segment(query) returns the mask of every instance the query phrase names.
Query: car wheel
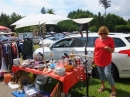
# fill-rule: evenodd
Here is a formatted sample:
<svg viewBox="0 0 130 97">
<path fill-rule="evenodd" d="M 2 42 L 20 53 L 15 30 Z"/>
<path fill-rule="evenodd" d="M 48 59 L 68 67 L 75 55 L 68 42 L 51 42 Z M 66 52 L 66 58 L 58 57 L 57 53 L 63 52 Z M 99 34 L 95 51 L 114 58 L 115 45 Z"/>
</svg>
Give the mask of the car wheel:
<svg viewBox="0 0 130 97">
<path fill-rule="evenodd" d="M 119 75 L 117 67 L 112 63 L 112 65 L 111 72 L 114 79 L 115 80 L 117 80 L 119 77 Z M 97 69 L 96 66 L 94 67 L 92 72 L 94 77 L 99 78 L 99 74 Z"/>
<path fill-rule="evenodd" d="M 117 80 L 119 77 L 119 73 L 117 68 L 112 62 L 112 69 L 111 70 L 114 80 Z"/>
</svg>

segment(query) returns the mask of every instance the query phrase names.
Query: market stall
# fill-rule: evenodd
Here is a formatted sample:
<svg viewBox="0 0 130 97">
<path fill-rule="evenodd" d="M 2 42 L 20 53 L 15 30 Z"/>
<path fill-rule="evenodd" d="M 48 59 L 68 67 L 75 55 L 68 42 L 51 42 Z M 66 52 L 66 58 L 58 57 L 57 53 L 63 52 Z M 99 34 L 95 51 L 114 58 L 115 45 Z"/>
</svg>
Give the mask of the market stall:
<svg viewBox="0 0 130 97">
<path fill-rule="evenodd" d="M 12 69 L 15 73 L 17 70 L 22 70 L 36 74 L 40 74 L 47 75 L 60 81 L 63 83 L 63 91 L 64 93 L 68 93 L 68 90 L 79 81 L 82 79 L 83 81 L 85 79 L 85 75 L 84 70 L 82 66 L 79 66 L 72 71 L 70 72 L 65 72 L 67 73 L 63 76 L 60 76 L 54 73 L 53 71 L 49 72 L 45 72 L 33 69 L 27 68 L 23 68 L 20 66 L 13 66 Z"/>
<path fill-rule="evenodd" d="M 84 67 L 82 63 L 81 65 L 80 57 L 77 57 L 82 55 L 74 55 L 74 54 L 73 50 L 69 55 L 64 54 L 64 55 L 60 57 L 62 58 L 56 61 L 52 59 L 48 62 L 45 64 L 44 64 L 42 56 L 39 54 L 36 56 L 34 56 L 34 59 L 30 59 L 24 60 L 20 59 L 16 59 L 13 61 L 14 63 L 12 70 L 14 74 L 18 72 L 19 71 L 26 71 L 26 72 L 34 74 L 38 76 L 44 76 L 42 79 L 41 77 L 42 81 L 39 83 L 43 83 L 45 80 L 44 77 L 49 77 L 48 81 L 49 81 L 50 84 L 50 78 L 54 78 L 54 79 L 58 80 L 58 81 L 62 86 L 60 94 L 62 92 L 66 94 L 67 94 L 70 88 L 80 81 L 84 81 L 86 78 L 85 72 L 84 71 Z M 26 80 L 25 79 L 29 80 L 31 78 L 24 77 L 22 79 L 20 84 L 24 82 L 21 82 Z M 20 78 L 16 80 L 19 80 L 22 77 L 18 77 Z M 36 81 L 35 81 L 34 80 L 34 84 L 36 84 Z M 24 90 L 26 94 L 28 92 Z M 32 88 L 36 88 L 38 87 L 34 87 Z M 30 97 L 32 96 L 28 96 L 26 97 Z M 52 93 L 55 92 L 54 90 Z M 15 82 L 17 83 L 19 81 Z M 20 89 L 23 90 L 23 88 Z M 27 85 L 22 85 L 25 86 Z M 20 96 L 15 96 L 18 97 Z M 19 75 L 18 73 L 17 75 Z M 42 80 L 44 79 L 44 81 Z M 31 84 L 30 82 L 29 84 Z M 58 97 L 57 95 L 56 97 Z M 35 79 L 36 80 L 36 77 Z M 39 90 L 40 92 L 40 89 Z"/>
</svg>

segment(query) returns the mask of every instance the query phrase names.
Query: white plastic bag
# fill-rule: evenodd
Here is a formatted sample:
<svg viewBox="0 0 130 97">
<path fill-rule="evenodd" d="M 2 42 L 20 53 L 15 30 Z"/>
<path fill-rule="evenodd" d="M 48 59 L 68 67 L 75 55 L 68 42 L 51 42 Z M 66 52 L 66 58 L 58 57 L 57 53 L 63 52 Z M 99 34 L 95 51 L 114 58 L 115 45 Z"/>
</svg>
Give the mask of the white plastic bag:
<svg viewBox="0 0 130 97">
<path fill-rule="evenodd" d="M 0 72 L 1 70 L 1 72 L 6 71 L 7 71 L 6 63 L 5 62 L 4 58 L 2 58 L 2 64 Z"/>
</svg>

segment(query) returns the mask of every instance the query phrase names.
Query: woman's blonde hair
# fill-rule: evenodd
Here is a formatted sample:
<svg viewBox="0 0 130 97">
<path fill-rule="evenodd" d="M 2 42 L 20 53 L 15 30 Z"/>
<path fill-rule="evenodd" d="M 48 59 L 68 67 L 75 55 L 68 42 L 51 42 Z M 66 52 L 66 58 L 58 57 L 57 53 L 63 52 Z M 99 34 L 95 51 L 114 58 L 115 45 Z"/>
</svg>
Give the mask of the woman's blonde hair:
<svg viewBox="0 0 130 97">
<path fill-rule="evenodd" d="M 105 26 L 101 26 L 98 31 L 98 35 L 100 35 L 101 32 L 102 34 L 102 32 L 107 34 L 108 36 L 109 32 L 109 31 L 107 27 Z"/>
</svg>

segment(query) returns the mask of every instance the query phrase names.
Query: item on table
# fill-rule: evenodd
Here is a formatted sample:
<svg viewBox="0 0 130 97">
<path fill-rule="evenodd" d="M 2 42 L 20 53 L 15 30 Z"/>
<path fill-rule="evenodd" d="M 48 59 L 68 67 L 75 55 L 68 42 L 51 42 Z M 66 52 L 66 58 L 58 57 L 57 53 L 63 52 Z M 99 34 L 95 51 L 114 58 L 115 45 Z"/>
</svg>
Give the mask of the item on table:
<svg viewBox="0 0 130 97">
<path fill-rule="evenodd" d="M 69 55 L 69 59 L 74 60 L 74 52 L 73 49 Z"/>
<path fill-rule="evenodd" d="M 63 56 L 62 56 L 59 61 L 60 66 L 63 66 L 64 65 L 64 61 Z"/>
<path fill-rule="evenodd" d="M 81 64 L 80 61 L 80 57 L 76 56 L 75 58 L 75 62 L 74 67 L 76 67 L 80 65 Z"/>
<path fill-rule="evenodd" d="M 33 59 L 37 61 L 42 61 L 43 59 L 43 55 L 40 51 L 39 53 L 33 55 Z"/>
<path fill-rule="evenodd" d="M 33 59 L 29 59 L 30 62 L 33 63 L 36 61 Z"/>
<path fill-rule="evenodd" d="M 64 60 L 64 65 L 70 64 L 69 63 L 69 58 L 66 57 Z"/>
<path fill-rule="evenodd" d="M 59 75 L 60 76 L 64 76 L 65 74 L 65 68 L 61 67 L 63 68 L 55 68 L 54 73 L 55 74 Z"/>
<path fill-rule="evenodd" d="M 43 71 L 45 67 L 43 65 L 41 68 L 40 66 L 38 70 L 40 71 Z"/>
<path fill-rule="evenodd" d="M 39 69 L 40 66 L 38 65 L 39 66 L 34 66 L 33 69 L 37 69 L 35 70 Z"/>
<path fill-rule="evenodd" d="M 23 61 L 24 62 L 20 65 L 23 67 L 27 67 L 26 66 L 30 65 L 30 64 L 29 60 L 27 60 Z"/>
<path fill-rule="evenodd" d="M 57 74 L 57 71 L 55 69 L 53 70 L 54 74 Z"/>
<path fill-rule="evenodd" d="M 56 65 L 55 63 L 52 63 L 50 66 L 51 69 L 54 69 Z"/>
<path fill-rule="evenodd" d="M 64 52 L 65 58 L 69 58 L 69 56 L 66 52 L 65 54 Z"/>
<path fill-rule="evenodd" d="M 50 68 L 48 68 L 47 72 L 51 72 L 53 70 Z"/>
<path fill-rule="evenodd" d="M 19 58 L 15 58 L 17 59 L 13 59 L 13 65 L 19 66 L 20 65 Z"/>
<path fill-rule="evenodd" d="M 47 72 L 49 70 L 45 67 L 43 70 L 43 72 Z"/>
<path fill-rule="evenodd" d="M 37 62 L 36 60 L 34 63 L 34 66 L 38 66 L 39 64 L 38 60 Z"/>
<path fill-rule="evenodd" d="M 33 65 L 31 64 L 29 64 L 25 67 L 32 68 L 33 68 Z"/>
<path fill-rule="evenodd" d="M 65 65 L 64 67 L 66 72 L 70 72 L 73 71 L 73 67 L 74 69 L 73 65 Z"/>
</svg>

